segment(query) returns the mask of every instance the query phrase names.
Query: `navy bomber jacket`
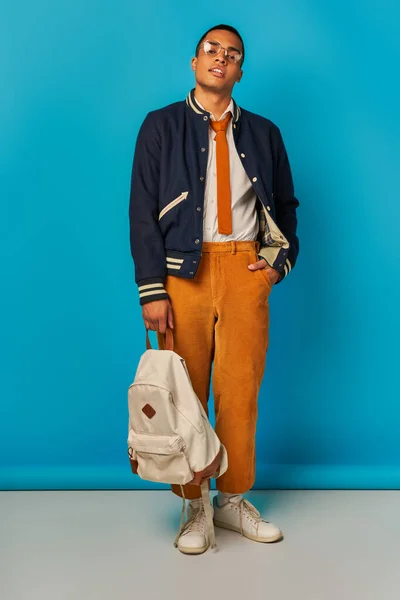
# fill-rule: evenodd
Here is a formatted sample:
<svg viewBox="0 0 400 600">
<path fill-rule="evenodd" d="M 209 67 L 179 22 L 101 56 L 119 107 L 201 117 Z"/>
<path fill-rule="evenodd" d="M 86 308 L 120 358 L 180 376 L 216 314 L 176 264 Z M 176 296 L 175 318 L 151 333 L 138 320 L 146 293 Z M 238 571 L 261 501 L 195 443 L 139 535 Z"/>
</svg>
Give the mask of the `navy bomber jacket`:
<svg viewBox="0 0 400 600">
<path fill-rule="evenodd" d="M 193 89 L 185 100 L 148 113 L 139 131 L 133 161 L 129 210 L 131 251 L 135 267 L 135 279 L 138 286 L 141 305 L 169 297 L 163 285 L 167 275 L 193 279 L 197 271 L 201 258 L 204 198 L 208 153 L 208 133 L 210 113 L 200 108 L 196 101 Z M 257 195 L 257 207 L 260 225 L 258 239 L 260 244 L 259 255 L 265 258 L 270 266 L 279 271 L 283 279 L 295 265 L 299 250 L 296 210 L 300 202 L 295 198 L 290 165 L 280 131 L 270 120 L 240 108 L 234 101 L 233 134 L 239 157 Z"/>
</svg>

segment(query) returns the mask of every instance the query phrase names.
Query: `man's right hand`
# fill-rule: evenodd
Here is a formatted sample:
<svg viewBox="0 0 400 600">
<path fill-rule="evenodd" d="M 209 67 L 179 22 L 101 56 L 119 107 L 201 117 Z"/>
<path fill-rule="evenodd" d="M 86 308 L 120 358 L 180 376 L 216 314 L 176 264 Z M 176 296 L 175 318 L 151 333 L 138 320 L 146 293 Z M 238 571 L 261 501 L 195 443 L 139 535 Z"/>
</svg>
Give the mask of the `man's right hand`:
<svg viewBox="0 0 400 600">
<path fill-rule="evenodd" d="M 173 314 L 171 302 L 167 299 L 150 302 L 142 306 L 142 314 L 145 326 L 148 330 L 153 330 L 165 335 L 167 326 L 173 330 Z"/>
</svg>

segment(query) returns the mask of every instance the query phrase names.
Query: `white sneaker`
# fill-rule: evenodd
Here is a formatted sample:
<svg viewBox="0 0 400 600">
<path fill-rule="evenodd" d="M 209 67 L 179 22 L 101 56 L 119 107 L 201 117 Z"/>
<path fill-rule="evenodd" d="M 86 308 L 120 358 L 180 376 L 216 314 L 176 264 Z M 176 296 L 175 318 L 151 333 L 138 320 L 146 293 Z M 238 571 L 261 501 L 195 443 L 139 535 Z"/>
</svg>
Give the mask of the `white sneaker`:
<svg viewBox="0 0 400 600">
<path fill-rule="evenodd" d="M 206 515 L 204 509 L 203 500 L 201 499 L 190 500 L 188 507 L 188 520 L 184 523 L 182 532 L 179 537 L 177 544 L 178 549 L 183 553 L 188 554 L 200 554 L 206 551 L 210 544 L 207 528 Z M 210 505 L 211 512 L 213 510 Z"/>
<path fill-rule="evenodd" d="M 217 502 L 217 496 L 213 497 L 214 517 L 214 522 L 215 526 L 235 531 L 254 541 L 266 543 L 275 542 L 282 539 L 283 535 L 280 529 L 271 523 L 263 520 L 260 514 L 250 502 L 241 496 L 237 495 L 230 499 L 220 508 Z"/>
</svg>

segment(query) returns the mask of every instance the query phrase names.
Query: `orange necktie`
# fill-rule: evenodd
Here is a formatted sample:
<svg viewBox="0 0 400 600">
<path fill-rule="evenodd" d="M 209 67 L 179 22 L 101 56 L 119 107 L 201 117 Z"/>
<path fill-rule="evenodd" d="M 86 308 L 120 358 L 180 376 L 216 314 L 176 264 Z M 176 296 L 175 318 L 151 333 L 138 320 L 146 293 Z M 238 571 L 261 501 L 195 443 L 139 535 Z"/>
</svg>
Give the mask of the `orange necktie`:
<svg viewBox="0 0 400 600">
<path fill-rule="evenodd" d="M 218 227 L 218 232 L 222 234 L 232 234 L 232 228 L 231 194 L 230 185 L 230 172 L 228 144 L 226 136 L 226 130 L 231 116 L 230 112 L 225 119 L 218 121 L 214 121 L 210 120 L 210 125 L 216 133 L 215 139 L 216 143 L 216 162 L 217 184 L 217 205 Z"/>
</svg>

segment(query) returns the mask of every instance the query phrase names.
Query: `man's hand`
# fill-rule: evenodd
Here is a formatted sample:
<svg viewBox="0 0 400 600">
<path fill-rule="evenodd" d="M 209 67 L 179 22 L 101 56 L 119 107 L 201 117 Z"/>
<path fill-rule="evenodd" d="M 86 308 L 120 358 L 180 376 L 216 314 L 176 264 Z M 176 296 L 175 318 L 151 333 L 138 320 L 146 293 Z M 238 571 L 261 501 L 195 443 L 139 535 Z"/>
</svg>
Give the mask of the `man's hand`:
<svg viewBox="0 0 400 600">
<path fill-rule="evenodd" d="M 281 275 L 279 271 L 271 267 L 265 265 L 269 265 L 265 259 L 262 259 L 258 261 L 249 265 L 248 267 L 249 269 L 254 271 L 260 269 L 265 269 L 267 273 L 272 285 L 274 285 L 281 277 Z"/>
<path fill-rule="evenodd" d="M 169 300 L 165 299 L 150 302 L 142 306 L 142 314 L 146 329 L 156 331 L 162 334 L 165 334 L 167 327 L 173 329 L 173 313 L 171 304 Z"/>
</svg>

